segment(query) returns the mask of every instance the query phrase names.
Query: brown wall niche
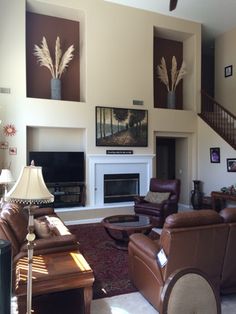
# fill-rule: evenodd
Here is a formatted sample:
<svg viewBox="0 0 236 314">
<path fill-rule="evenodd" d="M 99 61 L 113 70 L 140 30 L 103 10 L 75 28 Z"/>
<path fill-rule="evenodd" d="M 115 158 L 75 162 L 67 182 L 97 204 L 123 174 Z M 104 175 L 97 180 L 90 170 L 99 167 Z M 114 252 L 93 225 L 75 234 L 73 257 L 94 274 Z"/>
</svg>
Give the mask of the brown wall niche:
<svg viewBox="0 0 236 314">
<path fill-rule="evenodd" d="M 157 67 L 160 63 L 162 57 L 164 57 L 167 65 L 167 69 L 170 70 L 172 65 L 172 57 L 175 56 L 177 61 L 178 69 L 179 69 L 182 63 L 183 59 L 183 46 L 182 42 L 170 40 L 158 37 L 154 37 L 154 52 L 153 54 L 154 58 L 153 63 L 154 67 L 153 71 L 154 75 L 154 108 L 167 108 L 167 91 L 166 87 L 160 80 L 157 75 Z M 183 109 L 183 84 L 181 80 L 176 89 L 176 109 Z M 169 77 L 170 80 L 170 74 Z"/>
<path fill-rule="evenodd" d="M 46 67 L 39 65 L 36 56 L 33 55 L 35 43 L 40 47 L 43 36 L 45 37 L 53 60 L 55 55 L 55 44 L 57 36 L 59 36 L 61 45 L 62 53 L 66 51 L 69 46 L 73 44 L 75 49 L 73 53 L 74 57 L 70 62 L 68 67 L 61 77 L 61 99 L 71 101 L 80 101 L 80 70 L 79 47 L 79 22 L 77 22 L 65 19 L 27 12 L 26 15 L 26 51 L 27 97 L 50 99 L 51 97 L 50 87 L 51 73 Z"/>
</svg>

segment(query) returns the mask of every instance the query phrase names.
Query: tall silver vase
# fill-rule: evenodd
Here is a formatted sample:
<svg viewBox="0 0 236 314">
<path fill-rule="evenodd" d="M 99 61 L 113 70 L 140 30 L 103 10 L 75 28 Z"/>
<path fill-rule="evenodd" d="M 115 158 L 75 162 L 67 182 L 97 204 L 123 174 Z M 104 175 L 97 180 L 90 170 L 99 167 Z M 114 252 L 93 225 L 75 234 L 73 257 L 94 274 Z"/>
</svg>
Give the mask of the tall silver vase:
<svg viewBox="0 0 236 314">
<path fill-rule="evenodd" d="M 167 107 L 170 109 L 175 109 L 175 91 L 169 91 L 167 97 Z"/>
<path fill-rule="evenodd" d="M 52 78 L 51 81 L 51 99 L 60 100 L 61 100 L 61 80 L 57 78 Z"/>
</svg>

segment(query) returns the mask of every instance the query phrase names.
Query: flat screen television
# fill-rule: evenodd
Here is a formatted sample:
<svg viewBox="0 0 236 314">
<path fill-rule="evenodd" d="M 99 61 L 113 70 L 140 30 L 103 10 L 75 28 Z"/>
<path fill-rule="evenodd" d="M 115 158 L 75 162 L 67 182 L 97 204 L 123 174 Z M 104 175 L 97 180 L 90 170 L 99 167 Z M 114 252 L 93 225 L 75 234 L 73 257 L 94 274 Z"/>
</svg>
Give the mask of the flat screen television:
<svg viewBox="0 0 236 314">
<path fill-rule="evenodd" d="M 67 183 L 84 182 L 85 178 L 84 153 L 85 152 L 68 152 L 34 151 L 30 151 L 29 154 L 29 164 L 33 159 L 36 166 L 41 166 L 44 179 L 46 183 Z"/>
</svg>

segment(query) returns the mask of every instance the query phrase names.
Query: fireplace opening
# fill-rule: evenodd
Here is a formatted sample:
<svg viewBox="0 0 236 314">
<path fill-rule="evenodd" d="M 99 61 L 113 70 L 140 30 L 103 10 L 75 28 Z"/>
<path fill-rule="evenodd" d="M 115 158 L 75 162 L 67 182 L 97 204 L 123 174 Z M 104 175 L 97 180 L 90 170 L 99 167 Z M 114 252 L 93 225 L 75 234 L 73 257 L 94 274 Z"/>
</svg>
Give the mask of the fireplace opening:
<svg viewBox="0 0 236 314">
<path fill-rule="evenodd" d="M 134 197 L 139 195 L 139 173 L 133 173 L 129 174 L 125 173 L 126 174 L 104 174 L 104 203 L 111 203 L 122 202 L 133 201 Z"/>
</svg>

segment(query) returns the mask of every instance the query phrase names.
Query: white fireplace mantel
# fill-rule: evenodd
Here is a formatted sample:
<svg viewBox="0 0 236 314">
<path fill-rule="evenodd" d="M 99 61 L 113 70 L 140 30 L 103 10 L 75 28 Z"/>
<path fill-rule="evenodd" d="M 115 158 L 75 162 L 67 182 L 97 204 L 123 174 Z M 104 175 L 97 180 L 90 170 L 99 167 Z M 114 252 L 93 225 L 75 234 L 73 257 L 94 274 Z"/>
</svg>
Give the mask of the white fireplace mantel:
<svg viewBox="0 0 236 314">
<path fill-rule="evenodd" d="M 90 206 L 104 206 L 104 200 L 103 198 L 104 194 L 104 181 L 103 183 L 104 174 L 136 173 L 139 173 L 140 179 L 140 195 L 145 195 L 147 192 L 149 187 L 150 179 L 152 176 L 152 162 L 154 155 L 100 155 L 88 155 L 89 175 L 89 186 Z"/>
</svg>

